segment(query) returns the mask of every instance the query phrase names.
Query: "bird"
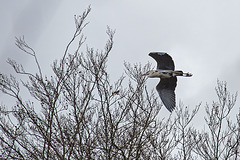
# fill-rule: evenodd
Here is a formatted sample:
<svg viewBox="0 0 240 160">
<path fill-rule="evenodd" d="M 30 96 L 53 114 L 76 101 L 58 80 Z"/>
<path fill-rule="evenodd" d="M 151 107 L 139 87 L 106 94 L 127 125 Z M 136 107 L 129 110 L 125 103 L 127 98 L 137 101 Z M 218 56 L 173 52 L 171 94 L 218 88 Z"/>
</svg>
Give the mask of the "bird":
<svg viewBox="0 0 240 160">
<path fill-rule="evenodd" d="M 176 105 L 175 98 L 175 89 L 177 85 L 177 76 L 190 77 L 193 75 L 190 73 L 183 73 L 183 71 L 179 70 L 175 70 L 175 67 L 174 62 L 172 58 L 168 53 L 164 52 L 150 52 L 149 55 L 150 56 L 155 59 L 155 60 L 157 63 L 157 69 L 155 70 L 151 70 L 139 76 L 147 76 L 150 78 L 160 78 L 160 81 L 156 87 L 156 89 L 162 101 L 162 102 L 169 112 L 171 112 L 175 109 Z"/>
</svg>

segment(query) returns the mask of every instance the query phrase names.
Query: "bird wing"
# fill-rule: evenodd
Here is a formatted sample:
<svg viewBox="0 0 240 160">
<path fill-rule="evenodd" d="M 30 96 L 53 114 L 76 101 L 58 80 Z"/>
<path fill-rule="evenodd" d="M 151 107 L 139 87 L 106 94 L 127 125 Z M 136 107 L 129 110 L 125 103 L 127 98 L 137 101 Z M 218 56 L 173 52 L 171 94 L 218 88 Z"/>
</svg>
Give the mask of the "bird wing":
<svg viewBox="0 0 240 160">
<path fill-rule="evenodd" d="M 156 60 L 157 62 L 157 69 L 166 70 L 174 70 L 175 68 L 174 63 L 170 55 L 164 52 L 152 52 L 148 54 L 150 55 L 148 56 L 150 56 Z"/>
<path fill-rule="evenodd" d="M 177 79 L 176 77 L 173 77 L 169 78 L 162 78 L 159 83 L 156 87 L 156 88 L 163 103 L 167 109 L 171 112 L 175 109 L 176 102 L 175 101 L 175 91 L 174 93 L 177 83 Z"/>
</svg>

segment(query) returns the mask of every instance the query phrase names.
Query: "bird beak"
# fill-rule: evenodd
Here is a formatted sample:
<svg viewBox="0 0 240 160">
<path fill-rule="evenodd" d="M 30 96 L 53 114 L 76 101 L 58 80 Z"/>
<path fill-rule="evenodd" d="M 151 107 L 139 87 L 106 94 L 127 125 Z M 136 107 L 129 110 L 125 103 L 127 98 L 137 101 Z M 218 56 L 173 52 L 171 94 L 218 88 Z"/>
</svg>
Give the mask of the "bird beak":
<svg viewBox="0 0 240 160">
<path fill-rule="evenodd" d="M 140 75 L 139 76 L 139 77 L 146 76 L 149 74 L 145 73 Z"/>
</svg>

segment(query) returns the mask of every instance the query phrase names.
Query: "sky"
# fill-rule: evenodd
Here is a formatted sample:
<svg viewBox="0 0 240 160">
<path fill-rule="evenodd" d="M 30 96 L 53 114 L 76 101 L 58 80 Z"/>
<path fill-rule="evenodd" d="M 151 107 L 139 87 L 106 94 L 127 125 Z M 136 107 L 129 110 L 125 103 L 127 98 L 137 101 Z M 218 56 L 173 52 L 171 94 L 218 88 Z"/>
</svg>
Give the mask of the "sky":
<svg viewBox="0 0 240 160">
<path fill-rule="evenodd" d="M 202 102 L 202 108 L 206 103 L 211 104 L 213 100 L 217 101 L 217 97 L 215 93 L 215 89 L 218 79 L 227 82 L 229 90 L 233 93 L 240 91 L 240 76 L 239 72 L 240 64 L 240 22 L 239 18 L 240 12 L 240 0 L 168 0 L 152 0 L 148 1 L 144 0 L 103 0 L 99 1 L 95 0 L 73 0 L 69 1 L 59 0 L 46 1 L 20 0 L 2 0 L 0 7 L 0 17 L 1 21 L 0 30 L 1 34 L 0 39 L 0 72 L 8 74 L 13 73 L 13 69 L 6 63 L 7 58 L 11 58 L 22 64 L 30 71 L 37 71 L 32 58 L 24 54 L 15 45 L 15 37 L 20 37 L 24 35 L 26 41 L 36 52 L 43 70 L 45 73 L 49 73 L 53 60 L 61 58 L 67 44 L 70 40 L 75 30 L 74 15 L 80 15 L 90 4 L 92 9 L 87 19 L 89 23 L 83 32 L 87 37 L 86 44 L 90 47 L 97 49 L 104 49 L 107 38 L 106 32 L 107 26 L 116 30 L 113 49 L 109 57 L 108 66 L 110 74 L 114 79 L 120 77 L 124 72 L 124 61 L 128 62 L 132 64 L 137 63 L 145 64 L 149 62 L 156 66 L 156 62 L 147 54 L 152 51 L 164 51 L 170 54 L 174 60 L 175 64 L 175 68 L 192 73 L 194 77 L 188 78 L 182 77 L 178 78 L 178 85 L 176 89 L 177 104 L 181 100 L 186 106 L 194 106 Z M 155 88 L 159 80 L 157 79 L 149 79 L 147 83 L 149 88 Z M 0 99 L 5 97 L 0 93 Z M 169 113 L 165 109 L 162 113 Z M 239 102 L 237 102 L 237 108 L 239 108 Z"/>
</svg>

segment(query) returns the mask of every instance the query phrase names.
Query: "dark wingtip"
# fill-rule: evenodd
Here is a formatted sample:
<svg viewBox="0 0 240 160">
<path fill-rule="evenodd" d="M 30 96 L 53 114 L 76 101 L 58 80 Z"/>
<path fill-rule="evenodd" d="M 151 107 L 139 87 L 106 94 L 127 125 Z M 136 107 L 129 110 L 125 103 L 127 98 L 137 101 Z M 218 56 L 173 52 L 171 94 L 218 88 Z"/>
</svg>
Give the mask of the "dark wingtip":
<svg viewBox="0 0 240 160">
<path fill-rule="evenodd" d="M 151 52 L 147 55 L 151 56 L 156 54 L 159 55 L 163 55 L 168 53 L 164 52 Z"/>
<path fill-rule="evenodd" d="M 172 112 L 175 108 L 175 106 L 170 107 L 172 108 L 166 107 L 168 111 L 172 113 Z"/>
<path fill-rule="evenodd" d="M 167 110 L 172 113 L 172 111 L 174 111 L 176 106 L 175 105 L 175 99 L 174 102 L 169 104 L 170 103 L 167 103 L 163 101 L 163 103 Z"/>
<path fill-rule="evenodd" d="M 156 60 L 157 64 L 157 69 L 170 70 L 174 70 L 175 68 L 174 63 L 171 56 L 167 53 L 165 52 L 151 52 L 150 51 L 149 56 Z"/>
</svg>

